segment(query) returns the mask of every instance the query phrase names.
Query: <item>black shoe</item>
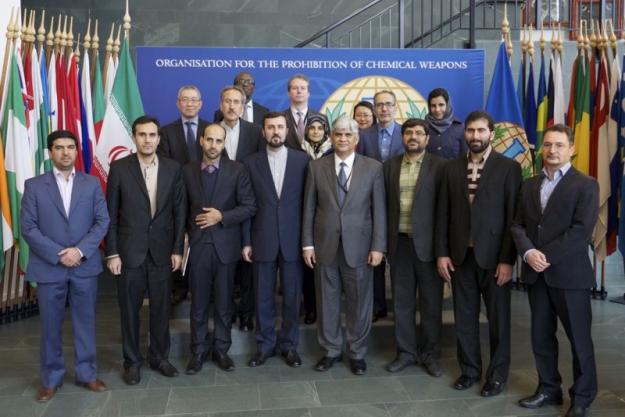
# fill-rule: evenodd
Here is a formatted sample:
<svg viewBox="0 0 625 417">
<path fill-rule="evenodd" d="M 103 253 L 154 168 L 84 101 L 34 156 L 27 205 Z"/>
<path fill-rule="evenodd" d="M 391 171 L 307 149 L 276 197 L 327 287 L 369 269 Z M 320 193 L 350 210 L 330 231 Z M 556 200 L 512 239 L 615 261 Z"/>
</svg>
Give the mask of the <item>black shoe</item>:
<svg viewBox="0 0 625 417">
<path fill-rule="evenodd" d="M 138 384 L 141 380 L 140 365 L 132 365 L 126 368 L 125 368 L 124 372 L 122 376 L 123 381 L 128 385 L 134 385 Z"/>
<path fill-rule="evenodd" d="M 240 320 L 240 330 L 244 332 L 250 332 L 254 330 L 254 325 L 253 321 L 251 317 L 241 317 Z"/>
<path fill-rule="evenodd" d="M 275 351 L 272 350 L 268 352 L 260 352 L 260 351 L 254 354 L 253 357 L 249 360 L 248 365 L 251 367 L 255 367 L 263 365 L 269 358 L 275 356 Z"/>
<path fill-rule="evenodd" d="M 157 363 L 151 362 L 149 364 L 150 368 L 159 372 L 166 377 L 178 377 L 178 371 L 168 360 L 164 359 Z"/>
<path fill-rule="evenodd" d="M 523 398 L 518 401 L 519 406 L 526 408 L 532 409 L 536 409 L 548 405 L 562 405 L 563 402 L 562 395 L 551 395 L 541 392 L 537 392 L 531 396 Z"/>
<path fill-rule="evenodd" d="M 235 367 L 233 360 L 225 353 L 217 351 L 214 351 L 212 355 L 212 359 L 215 364 L 221 369 L 228 372 L 234 371 Z"/>
<path fill-rule="evenodd" d="M 423 366 L 428 374 L 434 377 L 438 377 L 442 376 L 443 372 L 440 362 L 437 360 L 429 360 L 425 362 L 424 361 Z"/>
<path fill-rule="evenodd" d="M 386 318 L 388 314 L 387 315 L 387 310 L 379 310 L 373 313 L 372 322 L 374 323 L 378 321 L 378 320 L 382 318 Z"/>
<path fill-rule="evenodd" d="M 208 358 L 208 352 L 204 352 L 204 353 L 192 356 L 187 365 L 185 373 L 188 375 L 193 375 L 201 371 L 204 362 L 206 362 Z"/>
<path fill-rule="evenodd" d="M 317 319 L 317 317 L 316 313 L 312 312 L 308 312 L 310 313 L 306 313 L 304 320 L 304 324 L 310 325 L 315 323 Z"/>
<path fill-rule="evenodd" d="M 281 354 L 285 361 L 288 366 L 296 368 L 302 365 L 302 361 L 299 355 L 296 350 L 292 349 L 291 350 L 283 351 Z"/>
<path fill-rule="evenodd" d="M 333 366 L 335 362 L 340 362 L 342 359 L 342 355 L 340 355 L 336 357 L 331 357 L 325 356 L 320 359 L 317 363 L 314 368 L 316 371 L 323 372 L 328 371 Z"/>
<path fill-rule="evenodd" d="M 366 372 L 367 367 L 366 363 L 364 359 L 350 359 L 350 368 L 353 374 L 358 375 L 364 375 Z"/>
<path fill-rule="evenodd" d="M 480 393 L 481 397 L 490 397 L 495 396 L 499 394 L 504 390 L 505 386 L 505 382 L 495 381 L 487 381 L 483 386 Z"/>
<path fill-rule="evenodd" d="M 571 406 L 565 415 L 565 417 L 587 417 L 589 408 L 584 407 L 577 405 L 571 405 Z"/>
<path fill-rule="evenodd" d="M 402 370 L 411 365 L 415 365 L 416 361 L 413 359 L 406 357 L 396 357 L 392 362 L 386 365 L 385 369 L 389 372 L 393 373 L 398 372 Z"/>
<path fill-rule="evenodd" d="M 474 383 L 478 382 L 478 378 L 471 377 L 463 374 L 456 380 L 454 384 L 454 388 L 457 390 L 465 390 L 469 388 L 474 385 Z"/>
</svg>

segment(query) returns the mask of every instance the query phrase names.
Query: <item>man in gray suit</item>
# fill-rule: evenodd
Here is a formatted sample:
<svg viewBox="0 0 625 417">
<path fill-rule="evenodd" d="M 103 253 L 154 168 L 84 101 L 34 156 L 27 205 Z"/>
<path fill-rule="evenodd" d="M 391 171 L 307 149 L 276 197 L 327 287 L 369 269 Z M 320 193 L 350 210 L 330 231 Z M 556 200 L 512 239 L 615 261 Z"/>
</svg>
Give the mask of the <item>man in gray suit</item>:
<svg viewBox="0 0 625 417">
<path fill-rule="evenodd" d="M 327 353 L 315 365 L 316 371 L 326 371 L 342 358 L 341 351 L 344 339 L 341 328 L 340 309 L 342 290 L 345 294 L 346 338 L 351 371 L 359 376 L 366 372 L 366 362 L 367 340 L 371 325 L 373 301 L 373 267 L 380 264 L 386 245 L 386 223 L 384 177 L 381 163 L 370 158 L 354 153 L 358 140 L 358 127 L 357 122 L 343 115 L 333 123 L 332 141 L 335 153 L 310 163 L 305 191 L 302 233 L 303 257 L 307 266 L 315 269 L 319 321 L 318 340 Z"/>
</svg>

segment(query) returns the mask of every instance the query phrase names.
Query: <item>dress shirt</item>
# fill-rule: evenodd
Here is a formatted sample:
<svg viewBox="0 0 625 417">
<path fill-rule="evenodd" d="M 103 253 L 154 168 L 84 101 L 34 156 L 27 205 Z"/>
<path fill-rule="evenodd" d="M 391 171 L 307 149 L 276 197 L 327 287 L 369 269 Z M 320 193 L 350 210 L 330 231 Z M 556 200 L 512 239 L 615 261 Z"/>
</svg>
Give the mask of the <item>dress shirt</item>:
<svg viewBox="0 0 625 417">
<path fill-rule="evenodd" d="M 353 152 L 344 160 L 340 159 L 340 158 L 335 152 L 334 156 L 335 168 L 335 172 L 338 178 L 339 173 L 341 168 L 340 164 L 343 162 L 345 163 L 344 170 L 347 180 L 346 188 L 349 189 L 352 177 L 351 173 L 355 158 L 355 152 Z"/>
<path fill-rule="evenodd" d="M 415 188 L 420 172 L 425 152 L 422 152 L 414 162 L 412 161 L 404 154 L 402 161 L 400 170 L 399 185 L 400 196 L 399 197 L 400 207 L 398 232 L 412 234 L 412 209 L 413 205 Z"/>
<path fill-rule="evenodd" d="M 470 203 L 472 204 L 478 188 L 481 175 L 484 166 L 492 150 L 492 146 L 489 145 L 483 153 L 479 159 L 474 159 L 474 155 L 469 150 L 467 157 L 468 161 L 467 170 L 468 190 Z"/>
<path fill-rule="evenodd" d="M 181 116 L 182 123 L 184 127 L 185 133 L 186 136 L 186 129 L 187 125 L 186 124 L 187 122 L 191 122 L 191 128 L 193 132 L 195 137 L 197 138 L 197 132 L 199 121 L 199 116 L 193 117 L 195 118 L 188 119 Z"/>
<path fill-rule="evenodd" d="M 554 173 L 553 179 L 549 178 L 546 168 L 543 168 L 542 171 L 543 178 L 540 189 L 540 196 L 541 210 L 544 211 L 550 197 L 558 183 L 571 167 L 571 163 L 569 162 Z"/>
<path fill-rule="evenodd" d="M 154 217 L 156 210 L 157 188 L 158 162 L 158 158 L 155 153 L 152 163 L 146 164 L 142 162 L 139 158 L 140 169 L 143 176 L 148 193 L 150 203 L 150 207 L 151 217 Z"/>
<path fill-rule="evenodd" d="M 308 108 L 306 107 L 307 108 L 298 109 L 290 106 L 290 110 L 292 114 L 296 127 L 299 119 L 298 112 L 301 112 L 302 116 L 304 119 L 304 126 L 306 123 L 306 116 L 308 112 Z"/>
<path fill-rule="evenodd" d="M 253 100 L 251 99 L 246 103 L 244 105 L 243 116 L 243 119 L 249 122 L 255 122 L 253 116 Z"/>
<path fill-rule="evenodd" d="M 396 127 L 396 123 L 392 120 L 388 127 L 383 127 L 378 124 L 378 145 L 382 162 L 386 161 L 389 157 L 391 152 L 391 147 L 393 132 Z"/>
<path fill-rule="evenodd" d="M 232 160 L 236 160 L 236 156 L 238 148 L 239 141 L 240 135 L 240 120 L 239 119 L 233 128 L 229 127 L 223 120 L 220 124 L 226 131 L 225 148 L 229 158 Z"/>
<path fill-rule="evenodd" d="M 286 168 L 288 151 L 286 147 L 282 146 L 278 149 L 272 148 L 267 145 L 267 155 L 270 169 L 278 198 L 280 198 L 282 188 L 284 180 L 285 172 Z"/>
<path fill-rule="evenodd" d="M 53 167 L 53 173 L 60 193 L 66 215 L 69 219 L 69 212 L 71 203 L 71 199 L 75 174 L 75 168 L 73 168 L 70 174 L 66 180 L 64 174 L 55 167 Z"/>
<path fill-rule="evenodd" d="M 206 169 L 211 165 L 214 167 L 214 170 L 218 170 L 220 165 L 220 158 L 217 158 L 217 159 L 209 163 L 207 163 L 203 161 L 201 163 L 201 169 L 202 171 Z"/>
</svg>

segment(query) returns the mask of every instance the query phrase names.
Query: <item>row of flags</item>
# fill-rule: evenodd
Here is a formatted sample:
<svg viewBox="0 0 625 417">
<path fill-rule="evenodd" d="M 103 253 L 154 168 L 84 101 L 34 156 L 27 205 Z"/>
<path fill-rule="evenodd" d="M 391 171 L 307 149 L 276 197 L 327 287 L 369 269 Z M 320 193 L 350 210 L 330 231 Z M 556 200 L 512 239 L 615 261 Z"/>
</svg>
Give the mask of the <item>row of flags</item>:
<svg viewBox="0 0 625 417">
<path fill-rule="evenodd" d="M 607 48 L 597 50 L 580 48 L 571 68 L 571 83 L 569 89 L 569 102 L 565 103 L 565 92 L 563 82 L 562 53 L 557 49 L 552 49 L 547 70 L 544 53 L 540 53 L 540 66 L 537 86 L 534 80 L 534 63 L 532 54 L 528 60 L 523 56 L 515 89 L 510 60 L 506 46 L 506 42 L 502 41 L 498 54 L 485 108 L 497 122 L 494 145 L 497 150 L 521 162 L 525 178 L 540 172 L 542 168 L 541 147 L 544 129 L 556 123 L 566 124 L 573 130 L 575 141 L 575 152 L 571 164 L 582 172 L 596 178 L 600 186 L 599 217 L 593 235 L 593 249 L 598 260 L 602 261 L 616 250 L 618 235 L 619 251 L 625 256 L 625 221 L 619 222 L 619 205 L 625 208 L 625 172 L 622 161 L 625 137 L 625 55 L 621 67 L 615 44 L 610 58 Z"/>
<path fill-rule="evenodd" d="M 7 46 L 5 61 L 5 70 L 1 75 L 2 93 L 0 119 L 0 202 L 2 219 L 1 240 L 3 253 L 17 245 L 19 270 L 25 271 L 28 261 L 28 247 L 20 232 L 20 206 L 26 180 L 52 169 L 46 142 L 49 133 L 58 129 L 70 130 L 79 140 L 76 169 L 97 176 L 105 189 L 109 162 L 135 151 L 131 136 L 131 122 L 144 113 L 129 48 L 128 31 L 118 56 L 107 59 L 106 78 L 104 83 L 99 55 L 96 49 L 92 83 L 91 78 L 92 72 L 89 51 L 86 46 L 80 64 L 78 54 L 70 48 L 59 47 L 46 51 L 42 46 L 38 52 L 34 43 L 17 38 Z M 4 268 L 5 256 L 0 256 L 0 269 Z"/>
</svg>

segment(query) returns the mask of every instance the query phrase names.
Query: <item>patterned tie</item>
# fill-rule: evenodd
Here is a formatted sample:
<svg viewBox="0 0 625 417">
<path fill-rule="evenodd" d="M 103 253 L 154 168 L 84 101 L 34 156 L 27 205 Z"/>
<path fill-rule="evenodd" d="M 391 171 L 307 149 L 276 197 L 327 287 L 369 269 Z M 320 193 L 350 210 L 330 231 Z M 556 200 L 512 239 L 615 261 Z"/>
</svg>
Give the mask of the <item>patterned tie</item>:
<svg viewBox="0 0 625 417">
<path fill-rule="evenodd" d="M 342 207 L 346 196 L 347 190 L 347 179 L 346 174 L 344 169 L 346 165 L 345 161 L 340 163 L 340 168 L 338 176 L 337 191 L 338 202 L 340 207 Z"/>
<path fill-rule="evenodd" d="M 297 125 L 296 130 L 297 128 L 297 135 L 300 143 L 302 143 L 304 139 L 304 135 L 305 125 L 304 120 L 305 118 L 302 112 L 298 111 L 297 112 L 298 119 L 297 121 Z"/>
<path fill-rule="evenodd" d="M 191 161 L 197 161 L 196 148 L 196 142 L 195 135 L 193 131 L 193 127 L 194 123 L 190 121 L 185 121 L 186 129 L 186 143 L 189 153 L 189 157 Z"/>
<path fill-rule="evenodd" d="M 391 139 L 390 135 L 387 129 L 382 129 L 380 133 L 380 145 L 379 143 L 380 153 L 382 161 L 386 161 L 390 155 Z"/>
</svg>

